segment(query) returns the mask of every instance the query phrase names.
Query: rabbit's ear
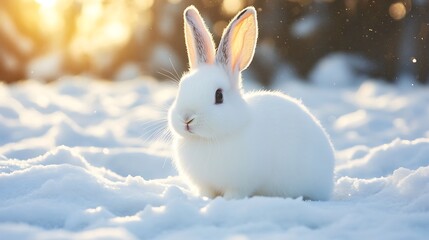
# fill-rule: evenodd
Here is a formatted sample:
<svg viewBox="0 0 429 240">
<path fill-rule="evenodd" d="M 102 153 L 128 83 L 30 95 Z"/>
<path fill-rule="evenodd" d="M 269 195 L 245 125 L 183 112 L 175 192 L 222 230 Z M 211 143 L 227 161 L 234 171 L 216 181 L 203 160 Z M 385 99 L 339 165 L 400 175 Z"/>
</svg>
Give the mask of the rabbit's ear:
<svg viewBox="0 0 429 240">
<path fill-rule="evenodd" d="M 217 49 L 216 61 L 224 65 L 233 73 L 246 69 L 250 63 L 253 57 L 258 35 L 258 31 L 256 11 L 254 7 L 247 7 L 235 16 L 224 31 L 218 50 Z"/>
<path fill-rule="evenodd" d="M 201 16 L 196 8 L 192 5 L 185 9 L 184 14 L 185 32 L 184 30 L 188 57 L 191 70 L 197 67 L 200 63 L 213 63 L 215 59 L 215 50 L 213 41 L 212 37 L 207 28 Z"/>
</svg>

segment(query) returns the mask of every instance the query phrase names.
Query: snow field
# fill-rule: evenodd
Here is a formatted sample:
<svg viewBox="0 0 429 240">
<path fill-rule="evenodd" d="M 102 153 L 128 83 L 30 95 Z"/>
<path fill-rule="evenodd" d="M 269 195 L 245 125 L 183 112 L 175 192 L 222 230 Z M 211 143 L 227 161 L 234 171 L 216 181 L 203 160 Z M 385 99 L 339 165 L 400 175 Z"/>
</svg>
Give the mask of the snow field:
<svg viewBox="0 0 429 240">
<path fill-rule="evenodd" d="M 165 125 L 165 112 L 174 97 L 175 86 L 146 79 L 111 83 L 79 78 L 65 78 L 57 82 L 47 85 L 32 81 L 10 86 L 0 85 L 0 234 L 5 239 L 259 239 L 291 238 L 296 239 L 355 239 L 372 238 L 395 239 L 425 239 L 429 232 L 429 88 L 404 84 L 395 86 L 369 81 L 335 87 L 325 85 L 323 80 L 310 84 L 297 82 L 277 83 L 275 87 L 301 100 L 318 117 L 329 133 L 337 150 L 336 181 L 333 199 L 324 203 L 289 199 L 257 197 L 228 201 L 222 198 L 211 200 L 197 197 L 180 178 L 171 162 L 168 138 L 163 132 Z"/>
</svg>

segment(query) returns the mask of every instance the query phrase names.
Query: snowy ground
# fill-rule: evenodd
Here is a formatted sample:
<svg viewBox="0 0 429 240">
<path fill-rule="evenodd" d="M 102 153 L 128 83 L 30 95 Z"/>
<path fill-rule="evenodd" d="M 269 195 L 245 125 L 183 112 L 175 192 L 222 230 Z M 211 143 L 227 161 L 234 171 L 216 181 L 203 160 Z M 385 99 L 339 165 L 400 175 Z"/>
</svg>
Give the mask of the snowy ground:
<svg viewBox="0 0 429 240">
<path fill-rule="evenodd" d="M 165 111 L 175 95 L 174 86 L 145 79 L 115 83 L 73 78 L 67 78 L 49 85 L 31 81 L 12 86 L 0 85 L 0 229 L 1 239 L 260 239 L 417 239 L 425 239 L 429 234 L 429 88 L 407 84 L 392 86 L 369 81 L 344 86 L 318 87 L 293 81 L 275 85 L 281 90 L 302 100 L 321 121 L 331 136 L 337 151 L 336 182 L 333 200 L 325 202 L 316 202 L 288 199 L 258 197 L 228 201 L 221 198 L 210 200 L 196 197 L 178 176 L 171 162 L 168 141 L 158 141 L 165 126 Z"/>
</svg>

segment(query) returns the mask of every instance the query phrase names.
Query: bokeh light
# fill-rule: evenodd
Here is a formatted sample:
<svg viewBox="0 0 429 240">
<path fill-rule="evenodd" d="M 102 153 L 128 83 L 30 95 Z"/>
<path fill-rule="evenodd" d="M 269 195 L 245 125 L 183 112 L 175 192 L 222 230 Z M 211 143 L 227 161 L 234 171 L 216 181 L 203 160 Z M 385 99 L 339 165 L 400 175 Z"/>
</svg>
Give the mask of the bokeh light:
<svg viewBox="0 0 429 240">
<path fill-rule="evenodd" d="M 34 0 L 43 7 L 52 7 L 56 5 L 54 4 L 56 4 L 58 0 Z"/>
<path fill-rule="evenodd" d="M 244 2 L 241 0 L 224 0 L 222 4 L 222 9 L 225 13 L 229 15 L 233 15 L 235 14 L 239 11 L 244 7 Z"/>
<path fill-rule="evenodd" d="M 36 78 L 54 80 L 64 75 L 77 75 L 81 74 L 110 79 L 117 79 L 121 72 L 134 72 L 126 76 L 141 74 L 157 76 L 160 68 L 170 70 L 172 65 L 180 72 L 187 69 L 186 52 L 183 40 L 183 10 L 189 5 L 194 4 L 203 16 L 217 44 L 231 18 L 244 7 L 252 5 L 258 10 L 259 36 L 257 54 L 252 69 L 264 79 L 270 79 L 278 66 L 277 62 L 289 63 L 300 77 L 307 78 L 317 62 L 328 54 L 335 52 L 351 52 L 360 54 L 377 62 L 377 69 L 367 71 L 394 80 L 398 70 L 408 69 L 421 72 L 417 75 L 424 82 L 429 80 L 429 71 L 425 70 L 429 60 L 427 52 L 429 29 L 427 24 L 429 1 L 396 0 L 390 1 L 346 0 L 296 0 L 274 1 L 252 0 L 210 0 L 194 1 L 172 0 L 12 0 L 0 1 L 0 81 L 13 82 L 23 79 Z M 47 75 L 41 73 L 53 68 L 51 63 L 47 68 L 46 62 L 52 63 L 55 59 L 59 59 L 58 69 Z M 405 46 L 411 52 L 401 52 Z M 409 60 L 412 56 L 419 60 L 415 62 Z M 395 42 L 387 45 L 386 41 Z M 414 67 L 406 67 L 410 63 Z"/>
<path fill-rule="evenodd" d="M 405 5 L 401 2 L 397 2 L 390 5 L 389 10 L 389 14 L 392 18 L 396 20 L 400 20 L 405 17 L 405 16 L 407 12 Z"/>
</svg>

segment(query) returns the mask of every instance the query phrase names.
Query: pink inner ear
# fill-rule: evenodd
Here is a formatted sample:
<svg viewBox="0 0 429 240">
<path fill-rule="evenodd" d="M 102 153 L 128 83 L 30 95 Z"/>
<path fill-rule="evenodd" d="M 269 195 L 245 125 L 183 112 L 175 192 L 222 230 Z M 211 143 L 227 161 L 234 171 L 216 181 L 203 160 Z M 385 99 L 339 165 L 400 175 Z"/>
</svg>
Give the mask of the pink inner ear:
<svg viewBox="0 0 429 240">
<path fill-rule="evenodd" d="M 233 71 L 237 70 L 241 71 L 245 69 L 250 63 L 253 57 L 254 53 L 255 46 L 257 38 L 257 29 L 256 16 L 254 16 L 252 11 L 247 11 L 241 14 L 242 16 L 231 26 L 231 30 L 232 30 L 229 34 L 229 40 L 230 44 L 229 48 L 231 56 L 230 57 L 230 66 Z"/>
<path fill-rule="evenodd" d="M 215 58 L 214 49 L 214 44 L 212 38 L 205 25 L 201 17 L 195 8 L 188 8 L 185 12 L 185 32 L 186 42 L 190 64 L 190 67 L 193 68 L 197 67 L 201 63 L 213 63 Z"/>
</svg>

